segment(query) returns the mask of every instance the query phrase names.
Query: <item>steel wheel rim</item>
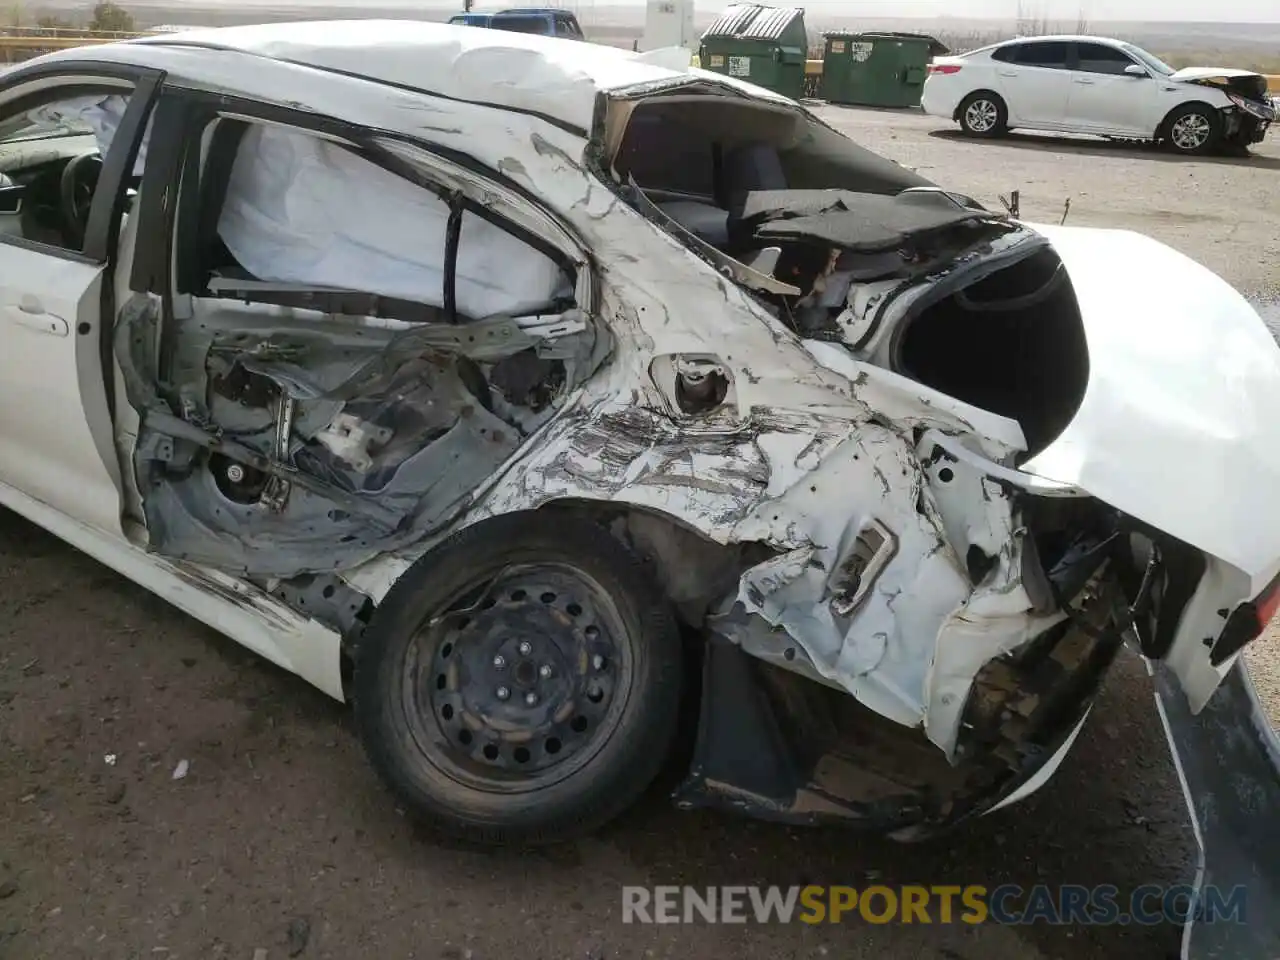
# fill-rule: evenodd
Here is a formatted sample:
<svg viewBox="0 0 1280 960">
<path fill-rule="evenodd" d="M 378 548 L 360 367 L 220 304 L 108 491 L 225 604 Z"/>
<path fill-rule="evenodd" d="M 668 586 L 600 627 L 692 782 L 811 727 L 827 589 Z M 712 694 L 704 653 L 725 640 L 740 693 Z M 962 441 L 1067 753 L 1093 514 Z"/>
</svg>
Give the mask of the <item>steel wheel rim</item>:
<svg viewBox="0 0 1280 960">
<path fill-rule="evenodd" d="M 520 794 L 559 783 L 585 767 L 615 732 L 629 696 L 634 667 L 621 616 L 605 590 L 591 577 L 567 565 L 539 564 L 507 567 L 466 592 L 418 629 L 407 648 L 402 703 L 410 734 L 424 757 L 448 778 L 481 791 Z"/>
<path fill-rule="evenodd" d="M 1184 150 L 1194 150 L 1203 146 L 1208 141 L 1211 130 L 1210 121 L 1201 113 L 1191 113 L 1180 118 L 1174 123 L 1171 133 L 1175 145 Z"/>
<path fill-rule="evenodd" d="M 990 132 L 995 126 L 998 120 L 998 109 L 994 103 L 986 99 L 980 99 L 972 102 L 965 111 L 966 125 L 973 131 L 981 133 Z"/>
</svg>

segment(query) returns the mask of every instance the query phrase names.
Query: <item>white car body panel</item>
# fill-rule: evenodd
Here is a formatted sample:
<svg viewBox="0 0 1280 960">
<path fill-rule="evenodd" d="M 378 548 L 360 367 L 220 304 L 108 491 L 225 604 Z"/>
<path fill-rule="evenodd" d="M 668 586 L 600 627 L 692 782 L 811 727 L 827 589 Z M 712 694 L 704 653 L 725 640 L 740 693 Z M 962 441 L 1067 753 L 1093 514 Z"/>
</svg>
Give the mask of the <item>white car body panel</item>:
<svg viewBox="0 0 1280 960">
<path fill-rule="evenodd" d="M 60 259 L 19 247 L 5 245 L 0 276 L 0 330 L 4 331 L 0 354 L 0 481 L 36 492 L 49 507 L 90 524 L 107 533 L 120 536 L 120 478 L 113 452 L 97 351 L 98 318 L 103 268 L 98 264 Z M 91 430 L 85 411 L 101 418 L 100 431 Z"/>
<path fill-rule="evenodd" d="M 247 75 L 263 99 L 380 130 L 424 137 L 501 172 L 547 204 L 608 266 L 599 306 L 617 340 L 613 358 L 481 488 L 465 523 L 566 498 L 633 505 L 674 517 L 715 544 L 763 542 L 780 554 L 742 574 L 736 600 L 794 641 L 812 672 L 899 724 L 919 727 L 947 754 L 955 748 L 962 709 L 977 669 L 1062 619 L 1035 613 L 1022 579 L 1023 535 L 1015 522 L 1009 476 L 992 470 L 1023 443 L 1018 426 L 886 371 L 870 370 L 831 344 L 803 342 L 742 290 L 624 203 L 595 176 L 582 159 L 600 95 L 698 80 L 783 103 L 790 101 L 714 74 L 668 70 L 608 49 L 484 30 L 358 21 L 237 28 L 95 47 L 93 58 L 167 70 L 175 80 L 207 89 L 242 89 Z M 1266 414 L 1280 407 L 1280 355 L 1247 305 L 1225 282 L 1155 242 L 1116 232 L 1044 228 L 1066 262 L 1085 317 L 1093 368 L 1085 403 L 1064 435 L 1026 467 L 1023 485 L 1054 480 L 1058 494 L 1086 491 L 1220 558 L 1223 568 L 1204 584 L 1171 659 L 1195 700 L 1213 689 L 1201 630 L 1210 610 L 1248 598 L 1280 564 L 1280 517 L 1264 505 L 1280 467 L 1280 435 Z M 122 479 L 112 473 L 115 455 L 72 410 L 93 410 L 96 398 L 59 382 L 58 421 L 41 424 L 58 441 L 27 437 L 61 458 L 1 489 L 0 500 L 195 616 L 341 699 L 337 634 L 227 576 L 147 555 L 118 531 Z M 733 375 L 733 399 L 673 448 L 627 448 L 627 418 L 662 409 L 669 400 L 654 378 L 654 361 L 678 355 L 716 356 Z M 866 602 L 848 622 L 838 622 L 824 602 L 834 570 L 865 523 L 880 517 L 892 520 L 898 544 Z M 343 578 L 379 601 L 413 561 L 441 539 L 437 536 L 343 572 Z M 946 481 L 922 469 L 922 447 L 953 442 L 964 431 L 967 456 L 950 465 Z M 77 298 L 54 308 L 69 322 L 97 322 L 80 310 L 96 274 L 48 277 Z M 980 546 L 998 562 L 977 588 L 970 585 L 960 543 Z M 1134 275 L 1168 276 L 1181 277 L 1175 293 L 1131 282 Z M 34 333 L 28 362 L 51 343 L 75 339 Z M 71 495 L 88 477 L 95 495 L 77 509 Z M 45 506 L 29 493 L 49 488 L 61 501 Z M 42 62 L 78 62 L 83 51 L 64 51 Z M 763 411 L 762 427 L 747 435 L 747 415 Z M 394 86 L 376 86 L 354 74 L 365 73 Z M 1205 504 L 1205 489 L 1225 494 Z M 438 98 L 406 87 L 434 88 Z"/>
<path fill-rule="evenodd" d="M 545 44 L 548 38 L 505 31 L 471 30 L 418 21 L 396 21 L 394 33 L 387 30 L 388 21 L 353 20 L 337 22 L 293 22 L 286 33 L 274 25 L 253 25 L 182 32 L 176 43 L 222 47 L 242 53 L 311 65 L 414 90 L 429 90 L 443 97 L 474 101 L 549 117 L 583 131 L 591 128 L 597 93 L 636 85 L 668 82 L 691 71 L 683 53 L 666 50 L 633 55 L 614 48 L 564 39 Z M 174 36 L 155 36 L 130 42 L 137 44 L 172 45 Z M 767 96 L 786 102 L 775 93 Z M 140 62 L 151 62 L 144 53 Z"/>
<path fill-rule="evenodd" d="M 1176 71 L 1169 79 L 1176 81 L 1186 81 L 1221 78 L 1239 78 L 1257 76 L 1257 71 L 1230 68 L 1210 67 L 1187 67 Z"/>
<path fill-rule="evenodd" d="M 0 504 L 37 524 L 89 556 L 215 630 L 340 701 L 345 700 L 341 676 L 340 637 L 330 629 L 301 616 L 282 603 L 221 572 L 172 562 L 148 553 L 122 537 L 111 535 L 80 522 L 8 485 L 0 483 Z"/>
<path fill-rule="evenodd" d="M 1254 582 L 1268 582 L 1278 571 L 1272 545 L 1280 541 L 1280 515 L 1271 505 L 1280 478 L 1280 350 L 1253 307 L 1225 281 L 1190 258 L 1150 238 L 1125 231 L 1035 225 L 1049 239 L 1065 263 L 1085 320 L 1090 356 L 1090 378 L 1084 402 L 1063 435 L 1026 465 L 1025 470 L 1088 490 L 1091 494 L 1239 568 Z M 1177 285 L 1141 288 L 1125 280 L 1134 273 L 1178 277 Z"/>
<path fill-rule="evenodd" d="M 1148 138 L 1178 101 L 1161 92 L 1164 86 L 1149 79 L 1074 71 L 1070 71 L 1071 91 L 1064 119 L 1064 128 L 1081 132 Z"/>
<path fill-rule="evenodd" d="M 1025 67 L 993 62 L 994 76 L 993 88 L 1003 96 L 1008 106 L 1011 124 L 1044 128 L 1056 128 L 1062 125 L 1072 91 L 1072 79 L 1069 71 L 1032 67 Z"/>
</svg>

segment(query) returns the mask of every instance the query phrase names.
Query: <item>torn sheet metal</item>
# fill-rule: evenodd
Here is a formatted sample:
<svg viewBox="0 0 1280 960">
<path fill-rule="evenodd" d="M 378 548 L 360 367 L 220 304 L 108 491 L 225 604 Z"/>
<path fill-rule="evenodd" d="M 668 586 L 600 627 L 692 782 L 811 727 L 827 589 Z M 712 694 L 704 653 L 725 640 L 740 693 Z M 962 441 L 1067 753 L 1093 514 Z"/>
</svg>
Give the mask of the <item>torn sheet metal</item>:
<svg viewBox="0 0 1280 960">
<path fill-rule="evenodd" d="M 491 410 L 493 395 L 484 371 L 501 370 L 504 359 L 534 352 L 538 343 L 513 321 L 500 319 L 460 328 L 415 325 L 398 330 L 261 305 L 254 309 L 202 301 L 191 320 L 178 326 L 176 363 L 184 421 L 173 416 L 155 390 L 157 375 L 150 357 L 157 337 L 158 301 L 138 296 L 125 306 L 117 333 L 117 349 L 131 404 L 143 413 L 135 460 L 152 549 L 167 555 L 258 576 L 286 577 L 347 568 L 416 541 L 453 520 L 488 477 L 519 448 L 523 433 Z M 365 431 L 359 453 L 333 442 L 337 429 L 354 421 Z M 279 397 L 289 398 L 292 410 L 286 457 L 279 449 Z M 585 330 L 560 340 L 562 351 L 575 336 L 589 355 L 592 332 Z M 287 497 L 269 497 L 271 478 L 292 485 Z M 287 471 L 266 476 L 270 461 L 287 465 Z"/>
</svg>

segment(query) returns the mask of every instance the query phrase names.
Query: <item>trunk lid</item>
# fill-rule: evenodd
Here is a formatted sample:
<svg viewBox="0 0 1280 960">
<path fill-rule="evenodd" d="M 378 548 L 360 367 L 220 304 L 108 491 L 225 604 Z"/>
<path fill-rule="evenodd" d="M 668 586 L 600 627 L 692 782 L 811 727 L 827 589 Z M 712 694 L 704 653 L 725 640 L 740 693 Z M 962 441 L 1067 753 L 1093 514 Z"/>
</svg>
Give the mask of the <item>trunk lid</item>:
<svg viewBox="0 0 1280 960">
<path fill-rule="evenodd" d="M 1280 350 L 1256 311 L 1233 287 L 1199 263 L 1152 239 L 1127 231 L 1035 226 L 1053 244 L 1072 280 L 1085 328 L 1090 366 L 1084 401 L 1061 435 L 1023 467 L 1027 472 L 1079 487 L 1109 504 L 1240 569 L 1260 588 L 1280 569 L 1280 512 L 1274 503 L 1280 471 Z"/>
</svg>

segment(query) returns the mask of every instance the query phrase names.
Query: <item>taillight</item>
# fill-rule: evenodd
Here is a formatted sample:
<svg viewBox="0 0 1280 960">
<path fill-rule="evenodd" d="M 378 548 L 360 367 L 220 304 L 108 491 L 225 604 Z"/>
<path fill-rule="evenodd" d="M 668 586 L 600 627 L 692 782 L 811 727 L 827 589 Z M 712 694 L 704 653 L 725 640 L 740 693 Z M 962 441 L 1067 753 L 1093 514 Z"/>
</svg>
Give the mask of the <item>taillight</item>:
<svg viewBox="0 0 1280 960">
<path fill-rule="evenodd" d="M 1280 584 L 1274 583 L 1255 600 L 1258 626 L 1264 629 L 1276 615 L 1277 611 L 1280 611 Z"/>
<path fill-rule="evenodd" d="M 960 72 L 962 68 L 961 65 L 947 64 L 928 64 L 928 74 L 939 74 L 948 75 Z"/>
<path fill-rule="evenodd" d="M 1254 599 L 1238 606 L 1229 617 L 1222 632 L 1211 648 L 1210 663 L 1216 668 L 1259 636 L 1280 609 L 1280 575 Z"/>
</svg>

